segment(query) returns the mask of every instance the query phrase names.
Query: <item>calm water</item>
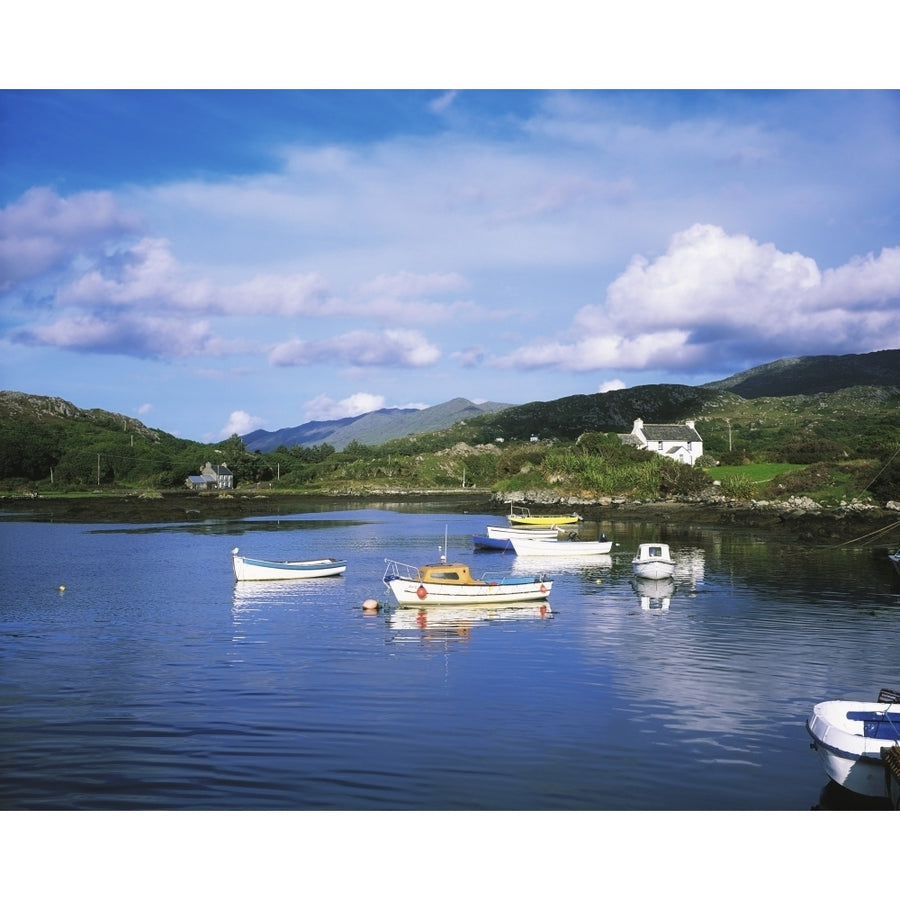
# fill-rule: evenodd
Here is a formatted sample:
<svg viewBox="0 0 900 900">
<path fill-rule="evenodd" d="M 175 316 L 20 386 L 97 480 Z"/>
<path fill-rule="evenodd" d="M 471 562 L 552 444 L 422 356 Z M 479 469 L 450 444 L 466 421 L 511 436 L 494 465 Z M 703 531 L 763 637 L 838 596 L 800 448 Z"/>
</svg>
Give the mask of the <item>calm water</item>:
<svg viewBox="0 0 900 900">
<path fill-rule="evenodd" d="M 900 582 L 886 559 L 884 546 L 816 553 L 721 531 L 601 520 L 584 528 L 602 527 L 620 545 L 605 564 L 525 561 L 472 549 L 471 535 L 504 515 L 466 514 L 463 507 L 385 504 L 372 508 L 316 508 L 280 517 L 152 525 L 86 525 L 0 518 L 3 559 L 0 597 L 0 809 L 387 810 L 804 810 L 837 804 L 803 727 L 813 702 L 843 696 L 874 699 L 880 687 L 900 688 Z M 446 527 L 452 558 L 470 563 L 475 573 L 545 570 L 556 574 L 548 614 L 445 617 L 396 611 L 363 612 L 364 599 L 389 600 L 381 578 L 386 557 L 416 564 L 436 560 Z M 346 557 L 349 567 L 343 577 L 263 586 L 235 585 L 228 556 L 234 547 L 263 558 Z M 631 579 L 630 555 L 639 540 L 669 540 L 679 564 L 672 597 L 643 596 Z"/>
</svg>

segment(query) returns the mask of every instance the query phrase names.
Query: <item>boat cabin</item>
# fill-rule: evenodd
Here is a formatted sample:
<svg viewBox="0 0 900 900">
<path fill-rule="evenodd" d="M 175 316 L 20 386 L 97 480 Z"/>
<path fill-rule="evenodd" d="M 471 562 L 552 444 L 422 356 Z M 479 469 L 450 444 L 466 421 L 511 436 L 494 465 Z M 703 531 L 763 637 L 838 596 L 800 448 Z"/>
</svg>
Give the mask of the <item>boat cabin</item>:
<svg viewBox="0 0 900 900">
<path fill-rule="evenodd" d="M 424 583 L 442 583 L 477 584 L 481 582 L 473 578 L 468 565 L 456 563 L 444 563 L 422 566 L 418 571 L 419 580 Z"/>
</svg>

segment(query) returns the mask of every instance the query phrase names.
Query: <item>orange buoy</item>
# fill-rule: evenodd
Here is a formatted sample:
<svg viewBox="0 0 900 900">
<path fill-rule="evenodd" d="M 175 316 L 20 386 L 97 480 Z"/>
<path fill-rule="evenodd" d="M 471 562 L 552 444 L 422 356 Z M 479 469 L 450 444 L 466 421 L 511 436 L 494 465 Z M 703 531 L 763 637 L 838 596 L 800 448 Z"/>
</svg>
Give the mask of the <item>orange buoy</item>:
<svg viewBox="0 0 900 900">
<path fill-rule="evenodd" d="M 420 585 L 417 589 L 416 593 L 419 598 L 423 599 L 427 597 L 427 591 L 424 586 L 425 585 Z"/>
</svg>

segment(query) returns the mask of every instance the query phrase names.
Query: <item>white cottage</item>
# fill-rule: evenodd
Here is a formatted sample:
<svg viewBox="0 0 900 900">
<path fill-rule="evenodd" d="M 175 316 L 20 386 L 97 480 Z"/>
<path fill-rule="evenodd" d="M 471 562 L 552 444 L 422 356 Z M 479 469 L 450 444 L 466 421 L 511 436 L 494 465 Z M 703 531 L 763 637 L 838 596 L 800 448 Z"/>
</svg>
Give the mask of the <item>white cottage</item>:
<svg viewBox="0 0 900 900">
<path fill-rule="evenodd" d="M 703 444 L 702 439 L 696 430 L 694 420 L 687 420 L 683 425 L 673 424 L 646 424 L 641 418 L 635 419 L 631 434 L 620 435 L 623 443 L 661 454 L 681 463 L 693 466 L 703 453 Z"/>
<path fill-rule="evenodd" d="M 209 482 L 210 486 L 220 489 L 226 490 L 234 488 L 234 481 L 233 474 L 226 465 L 214 465 L 207 461 L 206 465 L 200 470 L 200 475 Z"/>
</svg>

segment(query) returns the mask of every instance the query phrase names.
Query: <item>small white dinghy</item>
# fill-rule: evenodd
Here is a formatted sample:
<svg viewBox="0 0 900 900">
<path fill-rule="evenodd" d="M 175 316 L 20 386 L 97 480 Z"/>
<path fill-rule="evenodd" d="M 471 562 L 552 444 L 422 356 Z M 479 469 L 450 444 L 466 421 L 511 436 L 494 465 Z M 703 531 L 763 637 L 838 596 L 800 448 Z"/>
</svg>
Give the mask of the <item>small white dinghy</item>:
<svg viewBox="0 0 900 900">
<path fill-rule="evenodd" d="M 633 572 L 637 577 L 645 579 L 658 579 L 673 578 L 675 569 L 675 563 L 671 556 L 668 544 L 662 543 L 641 543 L 632 561 Z"/>
<path fill-rule="evenodd" d="M 334 576 L 345 573 L 347 565 L 345 560 L 331 558 L 296 561 L 274 561 L 255 559 L 239 555 L 239 548 L 233 548 L 232 553 L 233 568 L 236 581 L 265 581 L 302 579 Z"/>
<path fill-rule="evenodd" d="M 578 557 L 607 555 L 612 551 L 613 541 L 590 541 L 568 540 L 545 541 L 537 540 L 524 540 L 518 537 L 514 537 L 509 540 L 518 556 L 529 556 Z"/>
<path fill-rule="evenodd" d="M 831 780 L 850 791 L 866 796 L 884 798 L 889 797 L 889 786 L 882 750 L 900 745 L 900 692 L 884 689 L 879 693 L 877 702 L 846 700 L 832 700 L 816 704 L 806 726 L 826 773 Z"/>
<path fill-rule="evenodd" d="M 517 538 L 539 540 L 557 540 L 559 536 L 559 531 L 556 527 L 548 528 L 520 527 L 511 527 L 488 525 L 486 528 L 487 536 L 491 538 L 508 540 L 514 537 Z"/>
</svg>

